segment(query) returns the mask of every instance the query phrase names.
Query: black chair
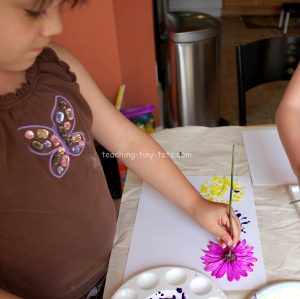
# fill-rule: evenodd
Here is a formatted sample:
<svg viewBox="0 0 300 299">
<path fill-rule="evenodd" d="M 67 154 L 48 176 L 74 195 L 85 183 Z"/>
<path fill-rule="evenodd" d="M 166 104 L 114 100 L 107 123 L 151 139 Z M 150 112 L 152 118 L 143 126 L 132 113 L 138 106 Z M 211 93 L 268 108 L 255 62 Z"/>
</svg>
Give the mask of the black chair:
<svg viewBox="0 0 300 299">
<path fill-rule="evenodd" d="M 288 30 L 290 16 L 293 16 L 300 17 L 300 3 L 294 2 L 288 2 L 286 3 L 282 3 L 281 10 L 278 27 L 280 30 L 283 26 L 283 34 L 287 34 L 287 30 Z"/>
<path fill-rule="evenodd" d="M 246 100 L 246 92 L 255 87 L 262 84 L 275 81 L 289 80 L 298 64 L 300 53 L 300 37 L 282 36 L 280 37 L 276 37 L 264 39 L 248 43 L 243 45 L 239 44 L 235 45 L 237 66 L 238 91 L 239 117 L 239 125 L 247 125 Z"/>
<path fill-rule="evenodd" d="M 122 191 L 121 180 L 119 172 L 118 163 L 117 158 L 115 157 L 107 150 L 101 145 L 97 143 L 96 145 L 95 143 L 95 148 L 102 165 L 103 170 L 105 175 L 108 187 L 112 198 L 115 199 L 120 199 L 122 195 Z"/>
</svg>

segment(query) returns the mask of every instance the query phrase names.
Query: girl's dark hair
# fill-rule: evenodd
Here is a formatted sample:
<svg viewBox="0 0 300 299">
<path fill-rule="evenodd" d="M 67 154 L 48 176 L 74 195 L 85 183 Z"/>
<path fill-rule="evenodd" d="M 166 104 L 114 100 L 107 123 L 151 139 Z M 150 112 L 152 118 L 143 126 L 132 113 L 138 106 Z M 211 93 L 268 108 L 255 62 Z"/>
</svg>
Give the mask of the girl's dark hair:
<svg viewBox="0 0 300 299">
<path fill-rule="evenodd" d="M 43 8 L 48 6 L 49 5 L 50 5 L 53 0 L 36 0 L 34 6 L 39 8 Z M 82 3 L 89 1 L 87 0 L 62 0 L 62 2 L 68 3 L 71 7 L 72 8 L 79 4 L 84 4 Z"/>
</svg>

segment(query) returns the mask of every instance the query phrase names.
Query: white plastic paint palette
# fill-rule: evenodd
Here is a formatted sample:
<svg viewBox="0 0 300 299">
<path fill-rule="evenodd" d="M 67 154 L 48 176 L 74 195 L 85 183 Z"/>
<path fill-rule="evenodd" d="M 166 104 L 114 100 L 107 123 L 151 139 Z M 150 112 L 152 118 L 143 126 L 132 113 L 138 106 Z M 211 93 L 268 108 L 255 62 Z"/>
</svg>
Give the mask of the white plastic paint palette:
<svg viewBox="0 0 300 299">
<path fill-rule="evenodd" d="M 289 192 L 292 200 L 291 204 L 294 205 L 299 214 L 300 214 L 300 189 L 298 185 L 290 185 L 289 188 Z"/>
<path fill-rule="evenodd" d="M 203 274 L 191 269 L 180 267 L 157 267 L 139 274 L 135 276 L 123 284 L 116 292 L 111 299 L 205 299 L 223 299 L 227 298 L 223 291 L 209 278 Z"/>
<path fill-rule="evenodd" d="M 250 299 L 299 299 L 300 297 L 300 281 L 285 281 L 287 282 L 283 282 L 275 283 L 262 289 L 252 296 Z"/>
</svg>

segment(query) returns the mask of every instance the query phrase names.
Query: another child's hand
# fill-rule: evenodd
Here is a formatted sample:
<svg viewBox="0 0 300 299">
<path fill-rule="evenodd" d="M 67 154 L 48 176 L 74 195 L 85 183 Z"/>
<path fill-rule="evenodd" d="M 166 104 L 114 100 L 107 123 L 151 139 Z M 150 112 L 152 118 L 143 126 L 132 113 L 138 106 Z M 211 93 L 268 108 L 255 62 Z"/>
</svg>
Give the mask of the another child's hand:
<svg viewBox="0 0 300 299">
<path fill-rule="evenodd" d="M 232 210 L 232 218 L 233 238 L 231 238 L 230 233 L 229 207 L 230 205 L 218 203 L 213 202 L 200 198 L 201 202 L 196 203 L 193 209 L 192 215 L 195 220 L 203 227 L 214 234 L 219 238 L 219 242 L 222 247 L 229 246 L 236 246 L 240 236 L 241 226 L 236 214 Z"/>
</svg>

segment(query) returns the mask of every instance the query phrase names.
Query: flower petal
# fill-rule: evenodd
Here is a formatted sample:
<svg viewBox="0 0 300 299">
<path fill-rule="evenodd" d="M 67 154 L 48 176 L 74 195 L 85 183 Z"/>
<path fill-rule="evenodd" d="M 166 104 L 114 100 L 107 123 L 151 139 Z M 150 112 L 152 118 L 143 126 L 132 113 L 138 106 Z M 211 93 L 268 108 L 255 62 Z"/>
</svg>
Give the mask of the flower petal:
<svg viewBox="0 0 300 299">
<path fill-rule="evenodd" d="M 224 263 L 223 260 L 221 260 L 216 263 L 211 263 L 207 265 L 206 270 L 209 271 L 215 271 L 217 269 Z"/>
<path fill-rule="evenodd" d="M 228 263 L 227 270 L 227 279 L 230 281 L 232 281 L 234 277 L 232 268 L 232 264 L 230 263 Z"/>
<path fill-rule="evenodd" d="M 227 274 L 227 268 L 228 266 L 226 262 L 222 262 L 216 270 L 215 272 L 211 272 L 213 273 L 211 274 L 217 278 L 220 278 L 224 276 L 225 274 L 226 272 Z"/>
</svg>

